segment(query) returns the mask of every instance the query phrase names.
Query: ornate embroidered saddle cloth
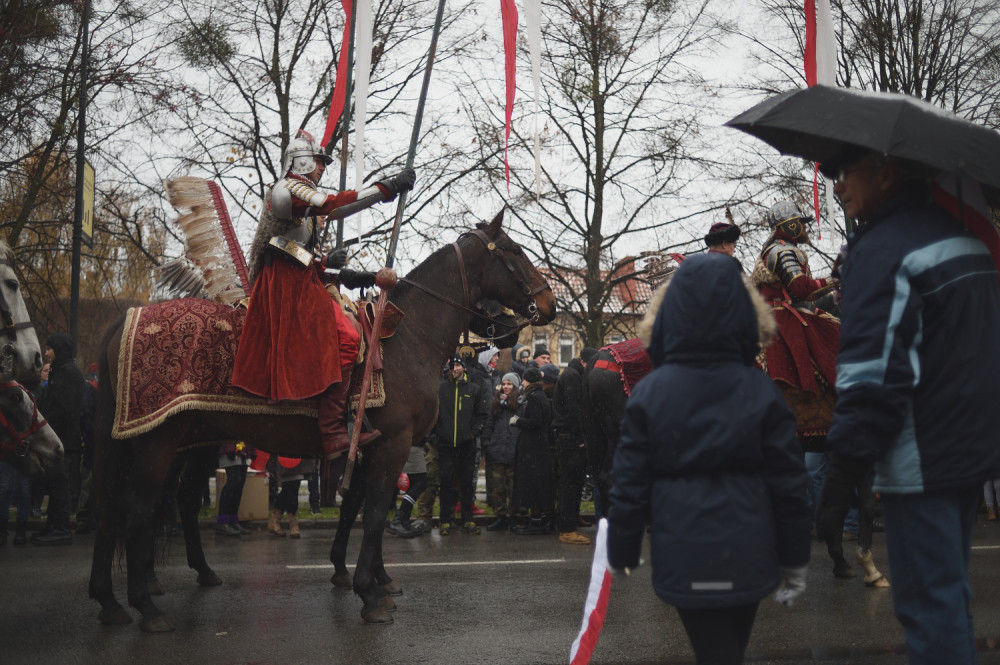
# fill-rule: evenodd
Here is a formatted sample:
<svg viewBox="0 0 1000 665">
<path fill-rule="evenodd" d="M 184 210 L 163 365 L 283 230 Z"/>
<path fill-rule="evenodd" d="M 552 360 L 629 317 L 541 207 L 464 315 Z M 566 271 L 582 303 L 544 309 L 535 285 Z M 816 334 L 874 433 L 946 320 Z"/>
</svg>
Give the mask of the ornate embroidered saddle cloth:
<svg viewBox="0 0 1000 665">
<path fill-rule="evenodd" d="M 652 367 L 650 358 L 641 339 L 633 338 L 618 343 L 602 347 L 600 351 L 607 351 L 612 357 L 614 361 L 599 360 L 594 363 L 594 367 L 618 372 L 622 379 L 626 395 L 630 395 L 632 390 L 637 383 L 651 371 Z"/>
<path fill-rule="evenodd" d="M 111 435 L 117 439 L 130 438 L 154 429 L 172 415 L 187 410 L 221 411 L 251 415 L 294 415 L 317 416 L 316 400 L 271 402 L 231 386 L 232 370 L 245 318 L 245 311 L 202 299 L 182 299 L 129 309 L 126 315 L 118 360 L 117 403 Z M 381 372 L 375 372 L 366 408 L 382 406 L 386 403 Z M 360 389 L 360 377 L 356 370 L 352 388 L 355 393 Z M 354 394 L 351 401 L 356 405 L 359 396 Z"/>
</svg>

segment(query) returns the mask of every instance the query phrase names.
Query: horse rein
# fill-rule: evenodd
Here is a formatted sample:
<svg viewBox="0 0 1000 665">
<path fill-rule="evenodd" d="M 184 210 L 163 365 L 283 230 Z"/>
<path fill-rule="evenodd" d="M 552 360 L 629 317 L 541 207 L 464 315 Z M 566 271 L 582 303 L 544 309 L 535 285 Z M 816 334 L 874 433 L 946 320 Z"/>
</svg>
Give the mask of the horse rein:
<svg viewBox="0 0 1000 665">
<path fill-rule="evenodd" d="M 507 327 L 511 327 L 501 323 L 486 312 L 478 312 L 472 309 L 469 304 L 469 294 L 468 283 L 463 254 L 457 241 L 451 244 L 456 253 L 462 282 L 464 303 L 459 303 L 423 285 L 404 277 L 397 280 L 406 283 L 452 307 L 486 319 L 490 323 L 494 333 L 498 324 Z M 459 239 L 466 236 L 475 236 L 481 241 L 489 252 L 501 259 L 520 289 L 527 299 L 531 299 L 538 293 L 550 288 L 546 283 L 533 289 L 520 277 L 506 253 L 495 245 L 481 229 L 476 229 L 462 234 Z M 529 326 L 538 318 L 537 305 L 532 301 L 528 307 L 528 311 L 532 313 L 532 318 L 526 322 L 512 327 L 514 330 L 519 331 Z M 468 346 L 469 334 L 469 327 L 467 323 L 464 332 L 464 342 Z"/>
<path fill-rule="evenodd" d="M 19 431 L 10 421 L 4 412 L 0 409 L 0 426 L 10 435 L 11 440 L 0 444 L 0 459 L 6 458 L 8 454 L 12 452 L 19 457 L 24 457 L 28 449 L 28 438 L 46 426 L 47 422 L 38 409 L 37 404 L 31 394 L 24 386 L 17 382 L 1 382 L 0 390 L 15 388 L 22 390 L 32 405 L 33 411 L 31 423 L 25 431 Z"/>
<path fill-rule="evenodd" d="M 6 374 L 13 373 L 14 351 L 14 346 L 17 340 L 17 330 L 35 329 L 33 323 L 29 321 L 15 322 L 11 309 L 2 289 L 0 289 L 0 318 L 2 318 L 3 330 L 9 341 L 0 348 L 0 371 Z M 13 264 L 6 258 L 0 258 L 0 265 L 5 265 L 13 269 Z"/>
</svg>

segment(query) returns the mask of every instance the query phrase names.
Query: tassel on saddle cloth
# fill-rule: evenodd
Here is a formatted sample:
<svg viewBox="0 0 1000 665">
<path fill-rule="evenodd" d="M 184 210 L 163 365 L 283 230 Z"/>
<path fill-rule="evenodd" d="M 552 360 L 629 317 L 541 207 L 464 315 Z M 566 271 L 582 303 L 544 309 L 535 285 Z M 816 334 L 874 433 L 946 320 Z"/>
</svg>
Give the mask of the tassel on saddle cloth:
<svg viewBox="0 0 1000 665">
<path fill-rule="evenodd" d="M 245 319 L 245 310 L 200 299 L 182 299 L 129 309 L 125 319 L 118 361 L 116 408 L 112 431 L 113 439 L 127 439 L 152 430 L 172 415 L 187 410 L 218 411 L 243 414 L 317 416 L 316 400 L 273 402 L 231 386 L 232 369 Z M 384 380 L 380 369 L 374 373 L 366 409 L 385 405 Z M 360 382 L 359 365 L 353 375 L 351 400 L 355 409 L 359 396 Z M 377 361 L 381 365 L 381 344 Z"/>
</svg>

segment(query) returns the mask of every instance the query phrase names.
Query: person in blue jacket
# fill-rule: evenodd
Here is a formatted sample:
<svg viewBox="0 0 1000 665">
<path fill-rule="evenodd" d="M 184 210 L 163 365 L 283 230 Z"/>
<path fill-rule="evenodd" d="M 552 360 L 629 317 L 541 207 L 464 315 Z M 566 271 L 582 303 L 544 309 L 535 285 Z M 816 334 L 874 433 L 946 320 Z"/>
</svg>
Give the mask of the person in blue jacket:
<svg viewBox="0 0 1000 665">
<path fill-rule="evenodd" d="M 873 489 L 881 494 L 895 613 L 904 627 L 910 665 L 968 665 L 976 662 L 976 643 L 970 609 L 971 591 L 968 574 L 972 533 L 984 480 L 1000 474 L 1000 393 L 996 385 L 1000 370 L 1000 274 L 987 246 L 960 221 L 932 200 L 931 172 L 922 166 L 859 148 L 849 148 L 820 167 L 835 178 L 835 189 L 848 215 L 861 223 L 848 240 L 841 267 L 842 307 L 841 347 L 837 362 L 837 400 L 828 445 L 862 473 L 874 461 L 876 473 Z"/>
<path fill-rule="evenodd" d="M 806 497 L 807 476 L 803 453 L 796 439 L 796 421 L 776 384 L 753 364 L 764 340 L 760 328 L 773 335 L 774 323 L 766 304 L 745 284 L 739 264 L 726 254 L 689 256 L 675 273 L 656 314 L 648 349 L 654 369 L 636 387 L 626 405 L 621 439 L 612 464 L 608 540 L 608 565 L 614 573 L 638 566 L 642 541 L 649 521 L 653 589 L 662 600 L 676 607 L 699 664 L 741 664 L 760 601 L 777 588 L 776 600 L 787 605 L 805 589 L 805 576 L 810 554 L 811 517 Z"/>
</svg>

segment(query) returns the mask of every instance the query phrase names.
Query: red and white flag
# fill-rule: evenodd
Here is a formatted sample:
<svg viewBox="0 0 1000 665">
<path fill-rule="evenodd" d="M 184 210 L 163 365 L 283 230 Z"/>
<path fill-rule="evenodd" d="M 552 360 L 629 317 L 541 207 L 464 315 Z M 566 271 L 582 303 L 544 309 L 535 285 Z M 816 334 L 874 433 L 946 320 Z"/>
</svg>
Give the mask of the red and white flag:
<svg viewBox="0 0 1000 665">
<path fill-rule="evenodd" d="M 980 184 L 971 178 L 952 174 L 941 174 L 932 185 L 931 190 L 934 201 L 957 219 L 961 220 L 970 231 L 984 242 L 995 263 L 1000 270 L 1000 232 L 992 221 L 991 213 Z"/>
<path fill-rule="evenodd" d="M 351 0 L 340 0 L 345 13 L 345 25 L 337 68 L 335 85 L 321 146 L 325 148 L 332 137 L 338 122 L 343 112 L 346 98 L 346 90 L 347 72 L 350 48 Z"/>
<path fill-rule="evenodd" d="M 812 86 L 818 84 L 836 86 L 837 57 L 836 42 L 829 0 L 805 0 L 805 18 L 806 22 L 805 39 L 804 66 L 807 85 Z M 813 198 L 818 233 L 820 238 L 820 212 L 818 182 L 819 176 L 819 163 L 814 167 Z M 832 183 L 828 181 L 825 188 L 828 218 L 832 216 L 834 205 Z"/>
<path fill-rule="evenodd" d="M 570 665 L 585 665 L 589 663 L 593 652 L 596 647 L 606 615 L 612 577 L 608 570 L 607 547 L 607 537 L 608 523 L 605 517 L 599 521 L 594 554 L 591 570 L 591 577 L 580 631 L 571 648 L 569 659 Z"/>
</svg>

